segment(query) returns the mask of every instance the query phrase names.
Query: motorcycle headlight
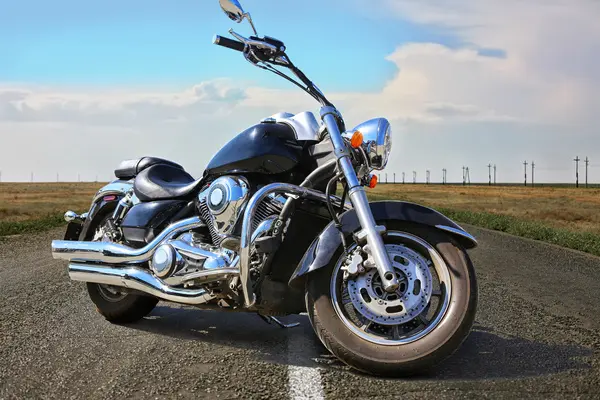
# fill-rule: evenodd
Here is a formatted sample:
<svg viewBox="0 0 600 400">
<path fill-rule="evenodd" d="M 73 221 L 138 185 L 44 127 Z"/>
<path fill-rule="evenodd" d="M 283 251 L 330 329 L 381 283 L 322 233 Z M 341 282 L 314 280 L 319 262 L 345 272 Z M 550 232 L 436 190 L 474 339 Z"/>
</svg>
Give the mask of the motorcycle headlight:
<svg viewBox="0 0 600 400">
<path fill-rule="evenodd" d="M 384 169 L 388 161 L 391 150 L 392 143 L 391 136 L 391 127 L 386 118 L 377 118 L 365 122 L 355 127 L 352 131 L 353 132 L 357 130 L 363 134 L 363 141 L 368 159 L 369 167 L 379 170 Z"/>
</svg>

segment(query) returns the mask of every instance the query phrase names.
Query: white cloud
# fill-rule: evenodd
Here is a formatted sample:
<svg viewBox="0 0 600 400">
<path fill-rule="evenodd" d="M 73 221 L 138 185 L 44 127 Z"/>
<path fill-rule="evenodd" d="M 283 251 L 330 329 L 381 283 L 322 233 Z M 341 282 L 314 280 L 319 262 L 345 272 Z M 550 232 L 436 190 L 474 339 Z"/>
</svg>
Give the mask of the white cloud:
<svg viewBox="0 0 600 400">
<path fill-rule="evenodd" d="M 589 1 L 517 1 L 434 0 L 430 1 L 388 0 L 386 10 L 402 18 L 444 29 L 459 37 L 464 45 L 454 49 L 437 43 L 409 43 L 399 47 L 386 59 L 396 65 L 398 73 L 379 90 L 368 92 L 330 93 L 329 97 L 343 111 L 349 126 L 377 116 L 387 116 L 392 122 L 395 134 L 393 159 L 389 171 L 417 171 L 450 169 L 449 178 L 459 180 L 462 165 L 472 165 L 472 179 L 487 180 L 487 162 L 501 164 L 502 179 L 520 181 L 522 159 L 535 159 L 540 169 L 540 180 L 568 180 L 572 176 L 571 159 L 577 153 L 600 159 L 600 140 L 595 130 L 600 103 L 597 94 L 600 88 L 600 23 L 600 3 Z M 56 169 L 63 175 L 69 171 L 86 170 L 89 178 L 104 170 L 104 180 L 120 159 L 148 154 L 163 156 L 182 162 L 197 176 L 213 153 L 235 134 L 266 116 L 279 111 L 317 111 L 317 104 L 307 95 L 296 89 L 285 90 L 256 87 L 221 79 L 200 83 L 190 88 L 147 91 L 123 88 L 114 90 L 0 86 L 0 169 L 11 172 L 14 179 L 27 179 L 29 172 L 13 166 L 22 165 L 30 169 L 46 171 L 46 179 L 53 179 Z M 481 54 L 481 49 L 499 49 L 506 57 L 490 57 Z M 543 176 L 544 164 L 553 172 Z"/>
</svg>

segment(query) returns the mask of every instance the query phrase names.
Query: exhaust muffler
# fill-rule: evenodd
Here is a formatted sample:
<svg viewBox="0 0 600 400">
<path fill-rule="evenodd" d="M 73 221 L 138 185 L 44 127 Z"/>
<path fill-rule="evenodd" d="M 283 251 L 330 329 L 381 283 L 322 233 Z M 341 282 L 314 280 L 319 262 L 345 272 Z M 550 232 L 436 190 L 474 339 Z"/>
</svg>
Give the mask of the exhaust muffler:
<svg viewBox="0 0 600 400">
<path fill-rule="evenodd" d="M 204 289 L 188 289 L 176 288 L 168 285 L 163 281 L 155 276 L 148 270 L 136 267 L 114 267 L 102 265 L 96 265 L 76 263 L 70 263 L 68 267 L 69 276 L 71 280 L 109 285 L 133 289 L 153 296 L 163 300 L 179 303 L 193 305 L 203 304 L 215 298 Z M 207 270 L 204 275 L 208 279 L 213 279 L 224 278 L 239 274 L 238 268 L 222 268 L 224 269 Z"/>
<path fill-rule="evenodd" d="M 136 249 L 115 243 L 105 242 L 72 241 L 58 240 L 52 241 L 52 252 L 53 258 L 58 259 L 91 263 L 119 264 L 126 263 L 139 263 L 147 261 L 151 259 L 157 247 L 163 242 L 181 233 L 205 225 L 198 217 L 193 217 L 176 222 L 167 227 L 152 241 L 142 248 Z"/>
</svg>

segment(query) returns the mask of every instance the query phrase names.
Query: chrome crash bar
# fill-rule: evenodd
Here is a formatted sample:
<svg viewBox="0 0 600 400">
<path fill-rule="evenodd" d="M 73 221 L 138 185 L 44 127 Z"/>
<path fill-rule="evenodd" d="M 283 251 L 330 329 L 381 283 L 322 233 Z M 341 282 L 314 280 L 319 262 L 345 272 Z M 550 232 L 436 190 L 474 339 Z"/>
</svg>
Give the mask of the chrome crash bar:
<svg viewBox="0 0 600 400">
<path fill-rule="evenodd" d="M 256 192 L 249 201 L 244 212 L 242 226 L 240 265 L 240 278 L 246 307 L 251 307 L 255 304 L 256 298 L 250 277 L 250 260 L 251 228 L 258 205 L 269 195 L 273 193 L 285 194 L 297 196 L 311 200 L 323 202 L 327 202 L 327 197 L 324 193 L 311 189 L 295 185 L 283 183 L 273 183 L 263 187 Z M 352 208 L 348 202 L 343 205 L 347 209 Z M 335 201 L 339 199 L 337 196 L 330 196 Z"/>
</svg>

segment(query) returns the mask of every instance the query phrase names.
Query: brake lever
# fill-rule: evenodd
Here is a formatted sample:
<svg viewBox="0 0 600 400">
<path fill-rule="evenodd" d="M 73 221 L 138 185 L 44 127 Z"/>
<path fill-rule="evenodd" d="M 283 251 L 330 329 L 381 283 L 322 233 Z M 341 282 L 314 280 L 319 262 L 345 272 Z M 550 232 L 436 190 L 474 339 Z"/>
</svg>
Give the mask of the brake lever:
<svg viewBox="0 0 600 400">
<path fill-rule="evenodd" d="M 260 49 L 267 50 L 274 55 L 279 49 L 275 46 L 260 40 L 252 40 L 244 37 L 238 34 L 230 28 L 229 33 L 234 37 L 248 46 L 253 46 Z"/>
</svg>

